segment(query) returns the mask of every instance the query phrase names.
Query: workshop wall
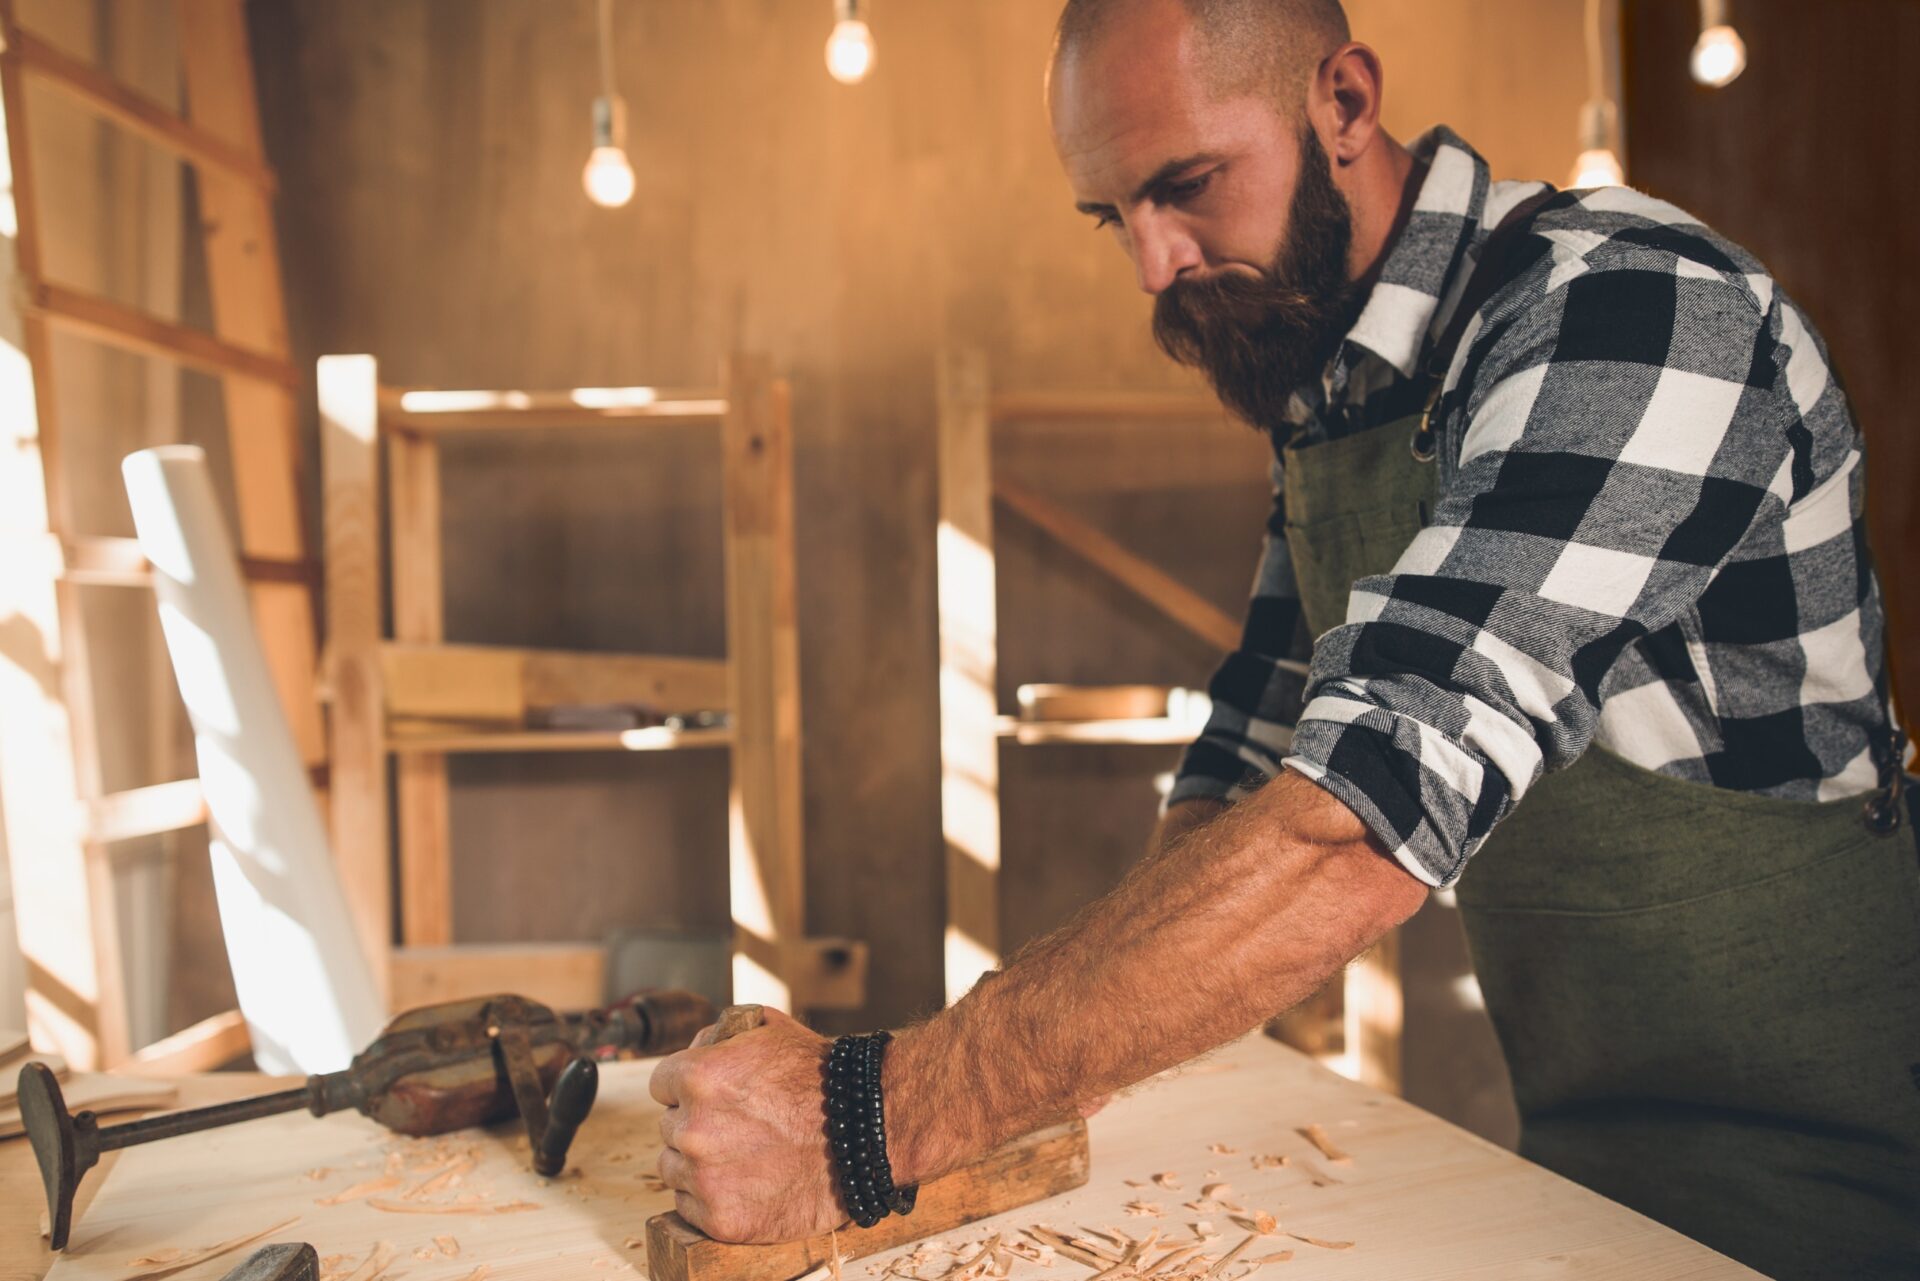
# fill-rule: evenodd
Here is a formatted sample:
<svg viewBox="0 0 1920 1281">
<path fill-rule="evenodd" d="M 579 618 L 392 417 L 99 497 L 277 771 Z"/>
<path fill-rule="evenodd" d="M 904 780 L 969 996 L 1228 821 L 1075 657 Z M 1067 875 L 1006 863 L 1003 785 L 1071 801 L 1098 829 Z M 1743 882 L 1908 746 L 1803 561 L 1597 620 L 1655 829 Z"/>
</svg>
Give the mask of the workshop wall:
<svg viewBox="0 0 1920 1281">
<path fill-rule="evenodd" d="M 932 367 L 942 343 L 980 344 L 1005 386 L 1158 388 L 1184 385 L 1147 336 L 1147 309 L 1119 252 L 1074 212 L 1048 141 L 1039 88 L 1056 6 L 1049 0 L 881 0 L 872 13 L 878 66 L 862 87 L 836 85 L 821 66 L 828 0 L 659 0 L 615 5 L 616 58 L 639 192 L 626 210 L 594 209 L 579 190 L 594 75 L 593 5 L 529 0 L 293 0 L 251 9 L 269 152 L 282 177 L 281 220 L 296 357 L 371 351 L 391 384 L 495 387 L 707 382 L 730 347 L 765 349 L 795 381 L 809 913 L 814 931 L 866 938 L 874 951 L 870 1008 L 837 1023 L 895 1022 L 938 1004 L 943 919 L 937 744 Z M 666 429 L 644 440 L 493 442 L 448 451 L 449 633 L 451 639 L 718 654 L 723 644 L 715 451 L 700 432 Z M 456 934 L 460 939 L 593 938 L 614 925 L 726 926 L 722 759 L 502 757 L 458 766 L 455 781 Z M 1402 138 L 1444 120 L 1476 142 L 1502 175 L 1565 175 L 1581 93 L 1580 0 L 1354 0 L 1350 13 L 1387 62 L 1388 123 Z M 1177 758 L 1169 749 L 1029 749 L 1006 763 L 1008 938 L 1029 937 L 1103 889 L 1138 852 L 1156 808 L 1150 780 Z M 1267 497 L 1258 442 L 1226 426 L 1158 444 L 1062 499 L 1237 613 L 1249 582 Z M 1005 519 L 1001 524 L 1004 681 L 1141 679 L 1202 685 L 1215 661 Z M 1244 479 L 1171 490 L 1154 486 L 1155 453 L 1228 450 L 1246 460 Z"/>
</svg>

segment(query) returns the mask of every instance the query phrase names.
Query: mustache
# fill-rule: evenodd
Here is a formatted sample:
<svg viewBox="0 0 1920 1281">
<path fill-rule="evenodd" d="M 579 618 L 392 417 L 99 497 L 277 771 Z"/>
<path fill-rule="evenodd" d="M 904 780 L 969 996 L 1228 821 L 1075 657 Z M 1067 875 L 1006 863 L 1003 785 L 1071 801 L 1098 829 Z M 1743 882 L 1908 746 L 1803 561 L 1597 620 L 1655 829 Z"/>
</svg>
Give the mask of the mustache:
<svg viewBox="0 0 1920 1281">
<path fill-rule="evenodd" d="M 1202 364 L 1223 348 L 1244 344 L 1263 348 L 1271 355 L 1277 342 L 1284 351 L 1290 339 L 1303 338 L 1318 326 L 1324 306 L 1309 293 L 1266 274 L 1257 277 L 1238 273 L 1227 273 L 1201 279 L 1176 281 L 1155 298 L 1152 333 L 1168 357 L 1185 364 Z"/>
<path fill-rule="evenodd" d="M 1278 429 L 1285 404 L 1323 361 L 1328 327 L 1328 301 L 1270 275 L 1228 274 L 1172 284 L 1155 299 L 1151 333 L 1165 355 L 1181 364 L 1201 369 L 1227 408 L 1248 425 L 1267 430 Z"/>
</svg>

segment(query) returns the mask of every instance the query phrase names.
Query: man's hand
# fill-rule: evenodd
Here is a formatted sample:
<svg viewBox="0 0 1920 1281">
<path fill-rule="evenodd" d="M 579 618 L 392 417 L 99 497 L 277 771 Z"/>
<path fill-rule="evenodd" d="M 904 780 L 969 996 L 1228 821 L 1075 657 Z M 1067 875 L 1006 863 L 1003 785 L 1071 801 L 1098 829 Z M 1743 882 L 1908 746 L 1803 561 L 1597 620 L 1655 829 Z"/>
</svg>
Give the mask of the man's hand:
<svg viewBox="0 0 1920 1281">
<path fill-rule="evenodd" d="M 825 1132 L 822 1083 L 830 1042 L 781 1012 L 768 1008 L 764 1025 L 715 1045 L 704 1031 L 689 1049 L 662 1060 L 651 1077 L 651 1094 L 667 1107 L 659 1123 L 664 1145 L 658 1174 L 675 1192 L 676 1208 L 684 1218 L 716 1240 L 747 1243 L 787 1242 L 815 1236 L 846 1221 L 837 1199 Z"/>
</svg>

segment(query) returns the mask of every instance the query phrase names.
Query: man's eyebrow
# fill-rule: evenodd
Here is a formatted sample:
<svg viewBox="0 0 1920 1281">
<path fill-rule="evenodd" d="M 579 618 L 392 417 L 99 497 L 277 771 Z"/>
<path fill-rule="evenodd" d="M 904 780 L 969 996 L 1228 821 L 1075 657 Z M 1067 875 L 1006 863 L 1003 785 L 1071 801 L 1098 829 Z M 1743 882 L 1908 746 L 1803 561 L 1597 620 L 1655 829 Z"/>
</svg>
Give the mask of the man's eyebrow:
<svg viewBox="0 0 1920 1281">
<path fill-rule="evenodd" d="M 1165 163 L 1135 189 L 1129 199 L 1130 204 L 1138 203 L 1146 198 L 1157 188 L 1169 182 L 1175 174 L 1199 164 L 1216 162 L 1221 158 L 1217 153 L 1204 152 L 1174 159 Z M 1113 211 L 1113 206 L 1096 202 L 1078 202 L 1074 208 L 1081 213 L 1095 215 Z"/>
</svg>

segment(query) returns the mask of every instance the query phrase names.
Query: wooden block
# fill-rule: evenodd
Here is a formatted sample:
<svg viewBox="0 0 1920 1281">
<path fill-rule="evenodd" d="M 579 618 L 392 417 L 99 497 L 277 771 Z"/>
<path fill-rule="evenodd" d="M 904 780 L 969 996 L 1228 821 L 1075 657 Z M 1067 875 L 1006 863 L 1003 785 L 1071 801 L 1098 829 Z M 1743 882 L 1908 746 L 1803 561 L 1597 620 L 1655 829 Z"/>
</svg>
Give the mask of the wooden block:
<svg viewBox="0 0 1920 1281">
<path fill-rule="evenodd" d="M 890 1216 L 871 1229 L 848 1227 L 804 1241 L 777 1245 L 739 1245 L 716 1242 L 687 1223 L 676 1211 L 655 1215 L 647 1224 L 648 1270 L 653 1281 L 788 1281 L 832 1260 L 836 1241 L 842 1262 L 864 1257 L 1075 1189 L 1088 1183 L 1090 1164 L 1086 1122 L 1076 1119 L 1012 1142 L 969 1166 L 922 1187 L 914 1213 L 906 1217 Z"/>
<path fill-rule="evenodd" d="M 1027 721 L 1057 721 L 1161 718 L 1167 716 L 1172 691 L 1169 687 L 1147 685 L 1081 686 L 1054 684 L 1026 684 L 1018 687 L 1016 696 L 1021 718 Z"/>
</svg>

